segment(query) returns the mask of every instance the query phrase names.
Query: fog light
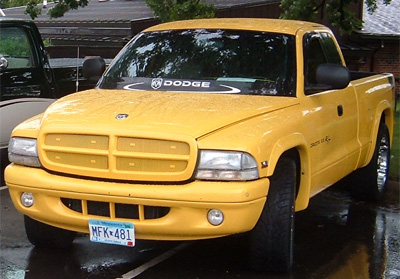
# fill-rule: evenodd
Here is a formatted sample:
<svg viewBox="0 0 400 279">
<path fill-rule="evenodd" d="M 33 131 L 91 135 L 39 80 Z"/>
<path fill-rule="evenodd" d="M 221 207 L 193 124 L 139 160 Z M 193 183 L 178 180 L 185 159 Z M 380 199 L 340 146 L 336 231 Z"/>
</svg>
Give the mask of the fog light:
<svg viewBox="0 0 400 279">
<path fill-rule="evenodd" d="M 208 213 L 208 219 L 209 223 L 215 226 L 221 225 L 224 220 L 224 216 L 222 212 L 220 210 L 216 209 L 210 209 Z"/>
<path fill-rule="evenodd" d="M 34 203 L 34 198 L 32 193 L 28 192 L 25 192 L 21 195 L 20 200 L 21 198 L 21 203 L 26 207 L 31 207 Z"/>
</svg>

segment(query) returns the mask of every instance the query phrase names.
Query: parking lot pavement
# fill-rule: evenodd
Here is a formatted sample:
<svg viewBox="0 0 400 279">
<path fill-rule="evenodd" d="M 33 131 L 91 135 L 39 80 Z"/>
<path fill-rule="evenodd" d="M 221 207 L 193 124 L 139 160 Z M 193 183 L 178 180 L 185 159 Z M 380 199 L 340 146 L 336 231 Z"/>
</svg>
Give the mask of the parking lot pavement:
<svg viewBox="0 0 400 279">
<path fill-rule="evenodd" d="M 400 252 L 400 184 L 396 181 L 390 181 L 388 191 L 381 202 L 373 203 L 353 201 L 346 190 L 341 187 L 333 187 L 312 198 L 308 209 L 296 215 L 295 261 L 293 271 L 289 274 L 280 275 L 264 273 L 256 273 L 248 269 L 245 264 L 245 255 L 242 249 L 245 244 L 243 237 L 234 237 L 188 242 L 166 242 L 138 240 L 135 248 L 93 243 L 89 241 L 87 235 L 79 234 L 71 249 L 61 250 L 43 250 L 35 248 L 30 244 L 25 235 L 22 215 L 15 210 L 12 204 L 6 187 L 1 188 L 0 213 L 1 217 L 0 228 L 0 278 L 11 279 L 60 279 L 100 279 L 104 278 L 143 279 L 166 278 L 180 279 L 219 278 L 308 279 L 312 278 L 353 279 L 363 279 L 400 278 L 399 256 Z"/>
</svg>

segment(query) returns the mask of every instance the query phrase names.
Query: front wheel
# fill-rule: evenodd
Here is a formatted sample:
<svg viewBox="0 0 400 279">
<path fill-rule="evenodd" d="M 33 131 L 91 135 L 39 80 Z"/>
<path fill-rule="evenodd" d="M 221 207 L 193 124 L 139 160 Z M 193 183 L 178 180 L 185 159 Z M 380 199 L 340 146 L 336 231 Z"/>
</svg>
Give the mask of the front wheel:
<svg viewBox="0 0 400 279">
<path fill-rule="evenodd" d="M 369 164 L 362 168 L 355 171 L 351 176 L 351 181 L 352 185 L 351 192 L 353 197 L 357 199 L 377 201 L 382 197 L 385 192 L 389 173 L 390 149 L 390 138 L 388 129 L 385 123 L 381 123 L 378 132 L 377 140 L 373 156 Z"/>
<path fill-rule="evenodd" d="M 48 225 L 37 221 L 25 215 L 24 216 L 25 229 L 28 239 L 34 246 L 44 248 L 66 248 L 72 245 L 72 243 L 76 235 L 76 232 L 66 230 Z"/>
<path fill-rule="evenodd" d="M 264 270 L 276 272 L 286 272 L 290 270 L 293 264 L 294 244 L 294 206 L 296 179 L 296 164 L 294 160 L 285 158 L 281 158 L 278 163 L 274 174 L 270 179 L 270 188 L 264 208 L 256 225 L 249 235 L 249 263 L 250 267 L 256 270 Z"/>
</svg>

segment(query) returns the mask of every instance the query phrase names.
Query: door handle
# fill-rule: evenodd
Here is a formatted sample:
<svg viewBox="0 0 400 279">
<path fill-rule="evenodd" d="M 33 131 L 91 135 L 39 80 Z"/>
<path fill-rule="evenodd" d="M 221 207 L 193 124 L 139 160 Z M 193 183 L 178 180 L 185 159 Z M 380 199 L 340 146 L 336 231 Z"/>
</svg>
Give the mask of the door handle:
<svg viewBox="0 0 400 279">
<path fill-rule="evenodd" d="M 343 106 L 342 105 L 338 105 L 337 108 L 337 110 L 338 116 L 342 116 L 343 114 Z"/>
</svg>

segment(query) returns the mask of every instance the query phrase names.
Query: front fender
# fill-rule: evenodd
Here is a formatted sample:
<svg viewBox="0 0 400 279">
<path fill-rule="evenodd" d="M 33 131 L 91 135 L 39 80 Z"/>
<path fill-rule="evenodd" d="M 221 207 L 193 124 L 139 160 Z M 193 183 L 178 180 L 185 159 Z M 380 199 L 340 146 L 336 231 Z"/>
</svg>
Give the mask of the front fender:
<svg viewBox="0 0 400 279">
<path fill-rule="evenodd" d="M 300 160 L 299 164 L 300 166 L 299 174 L 300 176 L 300 184 L 296 186 L 298 186 L 298 193 L 296 199 L 295 206 L 295 210 L 298 211 L 305 209 L 308 205 L 310 196 L 311 172 L 311 168 L 310 157 L 308 153 L 307 144 L 305 137 L 300 133 L 297 132 L 292 134 L 288 135 L 277 140 L 272 149 L 270 156 L 268 167 L 267 176 L 272 176 L 274 172 L 279 159 L 284 155 L 284 153 L 290 150 L 294 150 L 298 153 Z"/>
</svg>

